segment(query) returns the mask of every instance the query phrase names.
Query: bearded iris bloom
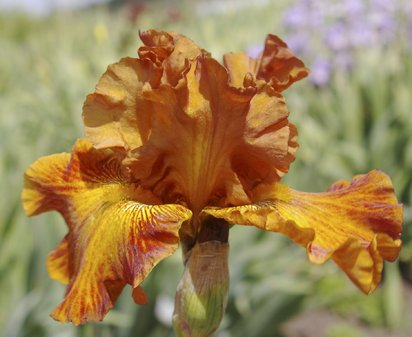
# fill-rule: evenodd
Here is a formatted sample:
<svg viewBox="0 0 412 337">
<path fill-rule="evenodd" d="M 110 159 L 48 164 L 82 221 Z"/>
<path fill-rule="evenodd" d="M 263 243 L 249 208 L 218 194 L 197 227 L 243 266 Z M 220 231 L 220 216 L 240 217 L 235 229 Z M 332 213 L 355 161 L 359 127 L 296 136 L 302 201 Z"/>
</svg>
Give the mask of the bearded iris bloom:
<svg viewBox="0 0 412 337">
<path fill-rule="evenodd" d="M 114 304 L 125 285 L 131 284 L 134 301 L 140 305 L 148 300 L 140 285 L 154 266 L 182 245 L 186 269 L 176 297 L 175 326 L 181 336 L 195 335 L 181 332 L 196 324 L 196 318 L 183 316 L 193 314 L 193 298 L 202 299 L 200 305 L 224 312 L 228 282 L 227 267 L 227 238 L 231 225 L 255 226 L 260 229 L 282 233 L 306 249 L 310 261 L 319 264 L 331 258 L 364 293 L 371 293 L 380 281 L 384 260 L 395 261 L 401 248 L 402 205 L 398 204 L 390 178 L 378 170 L 353 177 L 351 182 L 338 180 L 325 193 L 307 193 L 297 191 L 279 182 L 288 169 L 298 148 L 296 127 L 288 121 L 289 112 L 281 92 L 309 74 L 304 65 L 277 36 L 268 35 L 262 54 L 255 60 L 242 53 L 224 54 L 224 65 L 217 62 L 210 54 L 182 35 L 151 30 L 140 34 L 144 45 L 138 49 L 138 58 L 126 57 L 109 67 L 85 102 L 83 112 L 86 138 L 76 141 L 71 153 L 62 153 L 40 158 L 27 169 L 22 197 L 25 211 L 29 216 L 56 209 L 68 224 L 68 233 L 55 250 L 48 255 L 47 266 L 51 277 L 67 285 L 66 296 L 51 316 L 59 321 L 82 324 L 88 321 L 100 321 Z M 207 323 L 214 331 L 221 318 Z"/>
</svg>

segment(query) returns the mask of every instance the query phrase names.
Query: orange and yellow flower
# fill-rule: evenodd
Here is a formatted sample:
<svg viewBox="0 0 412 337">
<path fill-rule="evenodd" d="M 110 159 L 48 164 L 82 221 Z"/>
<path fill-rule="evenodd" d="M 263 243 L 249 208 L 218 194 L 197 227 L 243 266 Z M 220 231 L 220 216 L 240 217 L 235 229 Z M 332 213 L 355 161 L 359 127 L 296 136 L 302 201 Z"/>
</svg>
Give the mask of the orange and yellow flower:
<svg viewBox="0 0 412 337">
<path fill-rule="evenodd" d="M 180 242 L 187 253 L 203 241 L 226 241 L 216 226 L 244 225 L 285 234 L 292 240 L 306 248 L 310 261 L 320 264 L 331 258 L 363 292 L 368 293 L 374 290 L 380 281 L 384 260 L 392 261 L 397 258 L 401 246 L 402 206 L 398 203 L 389 177 L 377 170 L 354 177 L 351 182 L 341 181 L 334 183 L 325 193 L 308 193 L 296 191 L 280 182 L 281 177 L 287 172 L 298 147 L 296 127 L 288 121 L 289 112 L 281 92 L 308 74 L 303 62 L 293 55 L 284 42 L 272 34 L 267 37 L 264 50 L 258 59 L 253 59 L 242 53 L 229 53 L 224 56 L 224 65 L 217 62 L 210 54 L 182 35 L 151 30 L 140 34 L 144 45 L 138 49 L 139 58 L 127 57 L 108 67 L 91 95 L 87 97 L 83 110 L 85 138 L 77 141 L 71 153 L 62 153 L 40 158 L 27 169 L 22 197 L 25 211 L 30 216 L 54 209 L 61 213 L 68 226 L 68 234 L 48 258 L 48 270 L 51 277 L 68 285 L 65 298 L 52 314 L 55 319 L 76 324 L 102 320 L 126 284 L 132 285 L 135 303 L 146 303 L 146 297 L 140 285 L 154 266 L 176 251 Z"/>
</svg>

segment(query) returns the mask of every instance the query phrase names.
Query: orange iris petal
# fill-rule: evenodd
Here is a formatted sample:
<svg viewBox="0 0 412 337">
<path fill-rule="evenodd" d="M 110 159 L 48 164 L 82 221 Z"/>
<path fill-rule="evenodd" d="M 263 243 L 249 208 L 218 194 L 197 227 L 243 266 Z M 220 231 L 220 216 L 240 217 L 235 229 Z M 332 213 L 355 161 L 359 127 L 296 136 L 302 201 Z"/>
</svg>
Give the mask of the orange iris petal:
<svg viewBox="0 0 412 337">
<path fill-rule="evenodd" d="M 403 212 L 402 206 L 397 202 L 390 179 L 380 171 L 375 170 L 367 174 L 354 177 L 351 183 L 344 181 L 336 182 L 326 193 L 308 193 L 296 191 L 284 185 L 278 184 L 272 190 L 265 187 L 258 188 L 255 192 L 256 204 L 223 209 L 211 208 L 205 209 L 204 213 L 218 218 L 222 218 L 233 224 L 250 225 L 266 230 L 284 233 L 297 243 L 306 247 L 310 260 L 316 263 L 322 263 L 330 257 L 340 266 L 360 289 L 367 293 L 373 291 L 380 280 L 384 260 L 393 261 L 398 256 L 401 245 L 400 237 Z"/>
<path fill-rule="evenodd" d="M 146 99 L 151 101 L 153 109 L 152 122 L 152 131 L 146 143 L 141 147 L 133 151 L 131 168 L 135 178 L 145 186 L 166 200 L 183 200 L 196 213 L 207 205 L 223 205 L 248 202 L 250 190 L 260 183 L 277 181 L 287 170 L 294 158 L 293 154 L 297 148 L 296 128 L 288 122 L 288 110 L 283 97 L 269 86 L 263 86 L 259 89 L 239 90 L 228 85 L 228 76 L 225 68 L 206 54 L 202 54 L 193 61 L 188 71 L 179 85 L 175 87 L 164 85 L 145 93 Z"/>
<path fill-rule="evenodd" d="M 142 145 L 147 139 L 150 132 L 152 108 L 143 95 L 144 91 L 159 84 L 163 72 L 149 61 L 132 58 L 124 58 L 117 63 L 110 65 L 99 81 L 93 94 L 88 95 L 83 107 L 83 118 L 86 136 L 97 148 L 120 147 L 132 149 Z"/>
<path fill-rule="evenodd" d="M 256 60 L 249 57 L 244 52 L 230 53 L 224 55 L 224 62 L 229 72 L 231 84 L 238 87 L 241 87 L 246 84 L 250 84 L 248 77 L 244 78 L 248 73 L 253 75 L 256 80 L 262 80 L 271 84 L 276 91 L 280 92 L 286 89 L 295 82 L 307 76 L 309 72 L 302 61 L 297 58 L 280 38 L 274 35 L 268 35 L 265 44 L 263 52 Z"/>
<path fill-rule="evenodd" d="M 57 210 L 63 215 L 69 227 L 68 234 L 55 251 L 49 255 L 48 266 L 51 277 L 68 284 L 65 299 L 52 314 L 55 319 L 61 321 L 71 321 L 75 324 L 101 320 L 114 303 L 126 283 L 133 285 L 135 300 L 140 303 L 146 302 L 141 289 L 136 289 L 155 265 L 177 249 L 179 241 L 178 232 L 182 222 L 190 218 L 192 212 L 179 205 L 153 205 L 157 200 L 154 196 L 129 182 L 120 165 L 122 155 L 111 150 L 100 151 L 93 148 L 88 141 L 81 140 L 76 143 L 72 154 L 59 154 L 41 158 L 29 167 L 25 176 L 25 185 L 22 197 L 26 213 L 32 215 L 51 210 Z"/>
<path fill-rule="evenodd" d="M 188 70 L 190 62 L 203 52 L 192 40 L 182 35 L 172 32 L 165 32 L 154 30 L 149 30 L 140 33 L 140 37 L 145 45 L 139 48 L 138 52 L 140 59 L 150 59 L 157 65 L 162 67 L 164 71 L 163 73 L 162 82 L 175 86 L 177 85 L 179 81 Z"/>
<path fill-rule="evenodd" d="M 200 49 L 189 39 L 179 34 L 162 32 L 150 30 L 140 34 L 145 46 L 139 48 L 140 59 L 128 57 L 122 59 L 118 62 L 109 66 L 107 70 L 102 76 L 96 87 L 96 91 L 88 96 L 83 106 L 83 117 L 87 139 L 92 141 L 97 148 L 122 147 L 131 150 L 140 146 L 146 141 L 152 127 L 151 122 L 153 111 L 150 101 L 144 98 L 145 92 L 157 87 L 162 83 L 176 85 L 189 68 L 188 61 L 200 54 Z"/>
<path fill-rule="evenodd" d="M 296 128 L 288 122 L 288 110 L 283 96 L 271 85 L 262 84 L 257 88 L 236 88 L 230 85 L 229 72 L 206 52 L 195 45 L 190 39 L 178 34 L 151 30 L 140 34 L 145 45 L 139 48 L 140 59 L 127 58 L 109 67 L 97 86 L 94 94 L 88 96 L 83 111 L 87 137 L 99 148 L 114 147 L 124 147 L 129 153 L 124 163 L 130 166 L 134 178 L 164 201 L 171 202 L 178 200 L 192 208 L 196 214 L 207 204 L 222 206 L 249 202 L 249 192 L 258 184 L 276 181 L 287 172 L 298 146 Z"/>
</svg>

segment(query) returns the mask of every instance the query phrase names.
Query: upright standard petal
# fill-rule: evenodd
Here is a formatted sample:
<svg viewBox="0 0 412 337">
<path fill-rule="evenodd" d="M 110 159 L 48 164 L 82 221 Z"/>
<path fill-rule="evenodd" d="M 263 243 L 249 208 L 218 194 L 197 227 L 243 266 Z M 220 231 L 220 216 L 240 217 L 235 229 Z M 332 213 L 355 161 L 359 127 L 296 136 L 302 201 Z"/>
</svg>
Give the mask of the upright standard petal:
<svg viewBox="0 0 412 337">
<path fill-rule="evenodd" d="M 269 86 L 242 90 L 231 87 L 228 83 L 228 75 L 226 69 L 207 54 L 202 54 L 195 60 L 179 85 L 175 87 L 164 85 L 145 93 L 145 97 L 152 102 L 153 112 L 152 131 L 146 144 L 132 152 L 132 169 L 135 179 L 141 182 L 144 187 L 152 190 L 166 202 L 173 200 L 181 200 L 197 215 L 205 205 L 224 206 L 249 202 L 249 194 L 256 185 L 276 181 L 287 171 L 290 164 L 294 159 L 293 154 L 297 148 L 296 129 L 288 121 L 288 110 L 283 97 Z"/>
<path fill-rule="evenodd" d="M 52 314 L 55 319 L 63 322 L 70 321 L 76 324 L 101 320 L 114 303 L 125 285 L 130 283 L 133 288 L 133 297 L 137 303 L 145 303 L 145 295 L 139 286 L 146 276 L 157 263 L 174 252 L 178 248 L 179 238 L 178 232 L 182 223 L 190 218 L 192 212 L 179 205 L 155 205 L 159 202 L 153 195 L 129 181 L 127 172 L 121 167 L 121 161 L 124 154 L 111 150 L 95 150 L 89 141 L 81 140 L 75 144 L 72 155 L 64 153 L 41 158 L 29 167 L 25 175 L 25 185 L 22 196 L 24 209 L 28 215 L 34 215 L 45 211 L 56 210 L 62 214 L 68 225 L 70 231 L 57 248 L 49 255 L 48 264 L 49 273 L 55 279 L 68 284 L 66 295 L 63 301 Z"/>
<path fill-rule="evenodd" d="M 229 72 L 231 84 L 235 86 L 240 87 L 251 83 L 247 74 L 251 74 L 257 80 L 262 80 L 273 86 L 276 91 L 280 92 L 286 89 L 295 82 L 307 76 L 309 72 L 302 61 L 295 56 L 288 48 L 287 44 L 278 37 L 274 35 L 268 35 L 266 39 L 264 49 L 260 56 L 256 59 L 251 58 L 242 52 L 232 53 L 228 53 L 224 55 L 224 63 Z"/>
<path fill-rule="evenodd" d="M 400 236 L 403 217 L 403 210 L 402 205 L 398 204 L 390 179 L 382 172 L 375 170 L 367 174 L 354 177 L 352 182 L 340 181 L 332 185 L 327 193 L 308 193 L 296 191 L 284 185 L 276 184 L 272 190 L 265 186 L 258 187 L 255 191 L 255 204 L 222 209 L 210 208 L 204 210 L 203 216 L 211 216 L 224 219 L 230 223 L 235 224 L 256 226 L 261 229 L 283 233 L 302 246 L 306 247 L 310 260 L 315 263 L 322 263 L 330 257 L 337 263 L 357 286 L 366 293 L 373 291 L 379 283 L 383 266 L 383 260 L 393 261 L 398 256 L 401 246 Z"/>
<path fill-rule="evenodd" d="M 194 60 L 204 51 L 199 47 L 190 39 L 183 35 L 172 32 L 166 32 L 154 30 L 149 30 L 140 33 L 140 37 L 144 44 L 138 51 L 139 57 L 142 59 L 149 59 L 159 66 L 164 69 L 162 80 L 161 82 L 176 86 L 190 67 L 190 62 Z"/>
<path fill-rule="evenodd" d="M 95 92 L 88 95 L 83 107 L 83 117 L 86 137 L 98 148 L 121 147 L 132 150 L 141 146 L 146 142 L 152 128 L 151 121 L 153 117 L 153 108 L 151 102 L 144 98 L 145 93 L 153 88 L 157 88 L 162 82 L 174 86 L 181 80 L 190 67 L 189 60 L 193 60 L 201 53 L 201 49 L 189 39 L 182 35 L 154 30 L 149 30 L 139 34 L 145 45 L 139 48 L 139 58 L 126 57 L 114 64 L 110 65 L 97 84 Z"/>
<path fill-rule="evenodd" d="M 128 149 L 133 149 L 139 147 L 147 140 L 151 127 L 152 109 L 150 104 L 143 96 L 144 91 L 159 85 L 162 74 L 162 70 L 148 60 L 142 60 L 128 57 L 122 59 L 117 63 L 110 65 L 97 84 L 95 92 L 87 96 L 83 109 L 83 119 L 86 137 L 98 148 L 121 147 Z"/>
<path fill-rule="evenodd" d="M 198 47 L 190 39 L 178 34 L 151 30 L 140 34 L 145 45 L 139 48 L 140 59 L 127 58 L 108 68 L 96 88 L 96 92 L 88 97 L 84 106 L 84 119 L 86 126 L 86 135 L 97 148 L 116 147 L 125 147 L 128 153 L 125 164 L 130 166 L 134 178 L 146 188 L 152 190 L 164 202 L 180 202 L 187 205 L 197 214 L 205 205 L 223 206 L 244 204 L 250 202 L 249 193 L 257 184 L 277 182 L 288 170 L 298 146 L 296 129 L 288 120 L 288 110 L 283 96 L 271 85 L 262 82 L 258 87 L 238 88 L 231 86 L 227 69 Z"/>
</svg>

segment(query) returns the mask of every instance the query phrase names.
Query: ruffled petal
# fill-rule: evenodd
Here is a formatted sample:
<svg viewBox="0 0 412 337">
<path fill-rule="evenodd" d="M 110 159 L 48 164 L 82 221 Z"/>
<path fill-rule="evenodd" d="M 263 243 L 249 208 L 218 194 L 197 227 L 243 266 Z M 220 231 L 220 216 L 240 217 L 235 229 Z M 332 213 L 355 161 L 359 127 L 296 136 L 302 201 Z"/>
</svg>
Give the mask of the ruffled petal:
<svg viewBox="0 0 412 337">
<path fill-rule="evenodd" d="M 253 80 L 256 80 L 257 67 L 258 63 L 256 59 L 249 57 L 246 53 L 242 52 L 232 52 L 224 54 L 223 58 L 224 64 L 228 71 L 231 85 L 237 87 L 241 87 L 245 86 L 245 77 L 249 74 L 251 75 Z M 253 82 L 248 85 L 254 85 Z"/>
<path fill-rule="evenodd" d="M 227 162 L 231 154 L 242 139 L 242 130 L 249 103 L 253 93 L 240 93 L 229 88 L 227 84 L 227 75 L 225 69 L 214 60 L 206 55 L 201 55 L 192 65 L 179 86 L 173 87 L 166 85 L 147 93 L 146 97 L 151 100 L 155 111 L 152 132 L 148 141 L 145 145 L 133 153 L 136 160 L 132 167 L 136 179 L 142 182 L 143 186 L 150 189 L 167 200 L 182 199 L 194 212 L 199 211 L 214 197 L 214 191 L 217 185 L 221 186 L 220 181 L 221 177 L 230 166 Z"/>
<path fill-rule="evenodd" d="M 152 127 L 153 108 L 150 101 L 145 98 L 145 93 L 163 83 L 175 86 L 188 70 L 190 66 L 190 61 L 200 54 L 201 50 L 194 42 L 182 35 L 154 30 L 149 30 L 139 34 L 145 45 L 139 48 L 140 59 L 127 57 L 114 64 L 110 65 L 97 84 L 95 92 L 88 95 L 83 107 L 83 117 L 86 137 L 98 148 L 122 147 L 128 150 L 132 150 L 141 146 L 146 142 Z"/>
<path fill-rule="evenodd" d="M 263 79 L 268 82 L 270 81 L 276 90 L 281 91 L 286 89 L 295 82 L 307 76 L 309 72 L 302 61 L 295 56 L 288 47 L 287 44 L 278 37 L 274 35 L 268 35 L 263 52 L 258 60 L 256 79 Z"/>
<path fill-rule="evenodd" d="M 296 128 L 288 122 L 288 110 L 283 96 L 269 86 L 263 86 L 259 89 L 239 90 L 228 85 L 228 75 L 225 68 L 207 54 L 201 54 L 192 64 L 183 81 L 176 87 L 165 85 L 146 93 L 145 97 L 153 103 L 153 128 L 147 143 L 132 153 L 131 171 L 136 172 L 133 177 L 142 183 L 145 188 L 152 190 L 166 201 L 181 200 L 196 213 L 208 205 L 223 206 L 243 203 L 248 199 L 248 195 L 255 186 L 263 182 L 268 183 L 279 180 L 294 159 L 293 154 L 297 148 Z"/>
<path fill-rule="evenodd" d="M 110 65 L 99 81 L 93 94 L 88 95 L 83 107 L 83 118 L 86 136 L 97 148 L 120 147 L 131 149 L 141 146 L 147 139 L 151 128 L 151 120 L 153 112 L 150 103 L 144 99 L 144 92 L 159 84 L 163 71 L 148 60 L 142 60 L 134 58 L 124 58 L 117 63 Z"/>
<path fill-rule="evenodd" d="M 135 180 L 154 193 L 166 203 L 179 201 L 197 212 L 207 205 L 223 206 L 244 204 L 249 198 L 250 191 L 259 184 L 269 184 L 279 180 L 288 170 L 298 146 L 296 129 L 288 120 L 289 113 L 284 98 L 274 86 L 264 83 L 246 88 L 236 88 L 230 85 L 230 72 L 189 39 L 179 34 L 150 30 L 140 34 L 145 46 L 139 48 L 140 59 L 127 58 L 109 67 L 97 86 L 94 94 L 88 96 L 84 106 L 84 117 L 87 138 L 98 148 L 116 147 L 125 149 L 127 153 L 124 164 L 129 166 Z"/>
<path fill-rule="evenodd" d="M 269 86 L 264 86 L 259 88 L 256 95 L 251 99 L 249 109 L 246 116 L 245 127 L 243 134 L 243 143 L 237 147 L 232 160 L 232 166 L 236 171 L 247 191 L 249 191 L 262 182 L 277 181 L 286 173 L 288 172 L 290 164 L 295 160 L 294 154 L 298 148 L 296 127 L 288 121 L 289 112 L 284 97 Z"/>
<path fill-rule="evenodd" d="M 72 154 L 59 154 L 41 158 L 29 167 L 25 175 L 25 186 L 22 196 L 24 209 L 29 216 L 51 210 L 57 210 L 64 216 L 69 228 L 69 232 L 58 248 L 49 255 L 48 270 L 53 278 L 68 284 L 66 295 L 63 301 L 52 314 L 53 318 L 63 322 L 70 321 L 76 324 L 101 320 L 114 303 L 125 285 L 130 283 L 134 289 L 133 296 L 136 302 L 142 303 L 146 302 L 144 292 L 138 287 L 154 266 L 177 249 L 179 241 L 179 230 L 182 223 L 190 218 L 192 212 L 179 205 L 154 205 L 158 201 L 153 195 L 128 181 L 127 172 L 123 172 L 121 161 L 124 155 L 112 150 L 95 150 L 89 142 L 82 140 L 76 143 Z"/>
<path fill-rule="evenodd" d="M 163 83 L 176 86 L 190 67 L 190 62 L 194 60 L 204 51 L 200 48 L 190 39 L 183 35 L 173 32 L 166 32 L 155 30 L 148 30 L 140 33 L 140 37 L 144 44 L 138 51 L 140 59 L 149 59 L 164 69 L 162 80 Z"/>
<path fill-rule="evenodd" d="M 285 42 L 275 35 L 268 35 L 266 39 L 264 49 L 260 56 L 256 60 L 249 57 L 243 53 L 229 53 L 224 55 L 224 63 L 230 73 L 231 84 L 237 87 L 243 86 L 245 78 L 249 74 L 253 75 L 256 80 L 262 80 L 272 85 L 275 90 L 280 92 L 286 89 L 295 82 L 307 76 L 309 72 L 302 61 L 295 56 L 290 50 Z"/>
<path fill-rule="evenodd" d="M 222 209 L 212 208 L 205 209 L 203 215 L 226 219 L 229 223 L 255 226 L 261 229 L 283 233 L 302 246 L 306 247 L 309 258 L 313 263 L 322 263 L 331 257 L 343 270 L 359 288 L 366 293 L 373 291 L 379 283 L 384 260 L 393 261 L 398 256 L 401 246 L 400 236 L 403 217 L 403 206 L 398 204 L 390 178 L 380 171 L 374 170 L 367 174 L 354 177 L 352 182 L 342 181 L 333 184 L 327 193 L 308 193 L 296 191 L 284 185 L 278 184 L 272 189 L 262 186 L 255 190 L 255 204 Z"/>
</svg>

